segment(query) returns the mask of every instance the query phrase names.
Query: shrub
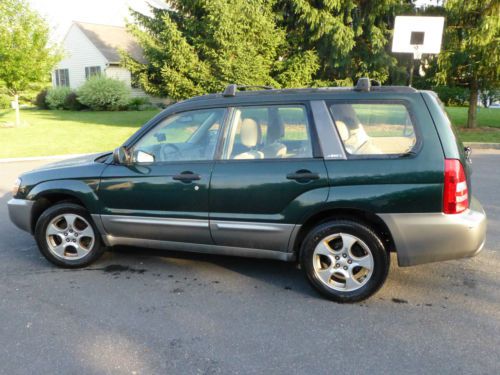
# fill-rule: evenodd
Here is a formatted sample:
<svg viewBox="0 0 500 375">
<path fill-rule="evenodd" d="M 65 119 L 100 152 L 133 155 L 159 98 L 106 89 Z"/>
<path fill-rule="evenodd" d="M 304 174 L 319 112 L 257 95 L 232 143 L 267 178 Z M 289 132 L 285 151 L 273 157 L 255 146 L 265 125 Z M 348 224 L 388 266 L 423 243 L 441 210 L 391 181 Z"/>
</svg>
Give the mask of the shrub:
<svg viewBox="0 0 500 375">
<path fill-rule="evenodd" d="M 76 92 L 72 91 L 66 96 L 64 103 L 63 104 L 63 108 L 67 110 L 78 111 L 88 108 L 78 100 L 78 96 Z"/>
<path fill-rule="evenodd" d="M 457 87 L 440 86 L 436 86 L 432 88 L 437 94 L 442 102 L 447 106 L 464 106 L 468 105 L 469 95 L 469 90 L 465 88 Z"/>
<path fill-rule="evenodd" d="M 48 109 L 48 105 L 46 99 L 48 91 L 48 89 L 46 88 L 44 89 L 38 93 L 35 99 L 35 105 L 40 109 Z"/>
<path fill-rule="evenodd" d="M 94 110 L 118 110 L 127 106 L 130 98 L 130 90 L 123 81 L 118 80 L 101 76 L 92 77 L 77 91 L 78 99 L 81 103 L 89 107 Z"/>
<path fill-rule="evenodd" d="M 137 110 L 135 111 L 141 110 L 145 107 L 150 107 L 151 105 L 150 100 L 146 97 L 134 97 L 132 98 L 131 98 L 127 106 L 128 111 L 129 110 Z"/>
<path fill-rule="evenodd" d="M 56 87 L 48 89 L 46 97 L 46 103 L 50 109 L 64 109 L 64 104 L 67 96 L 71 93 L 71 89 L 68 87 Z"/>
</svg>

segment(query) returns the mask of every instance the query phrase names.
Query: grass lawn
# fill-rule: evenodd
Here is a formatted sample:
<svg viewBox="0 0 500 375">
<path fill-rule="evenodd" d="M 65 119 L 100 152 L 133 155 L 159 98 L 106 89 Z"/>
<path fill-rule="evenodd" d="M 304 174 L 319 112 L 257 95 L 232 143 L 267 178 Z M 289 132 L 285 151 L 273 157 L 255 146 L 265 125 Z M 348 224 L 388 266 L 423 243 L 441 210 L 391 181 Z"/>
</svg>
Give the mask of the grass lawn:
<svg viewBox="0 0 500 375">
<path fill-rule="evenodd" d="M 87 153 L 111 150 L 118 146 L 148 120 L 160 111 L 93 112 L 83 112 L 36 110 L 29 109 L 21 111 L 21 115 L 24 126 L 17 128 L 5 127 L 1 126 L 14 122 L 14 112 L 10 110 L 0 110 L 0 158 L 7 158 Z M 467 108 L 459 107 L 448 107 L 448 112 L 452 121 L 459 129 L 460 136 L 463 141 L 490 142 L 500 143 L 500 109 L 488 109 L 480 108 L 478 114 L 479 129 L 464 129 L 467 117 Z"/>
<path fill-rule="evenodd" d="M 465 128 L 467 121 L 467 112 L 468 108 L 464 107 L 447 107 L 448 114 L 452 122 L 459 130 L 459 134 L 462 141 L 471 142 L 488 142 L 500 143 L 500 109 L 493 109 L 479 108 L 477 117 L 479 127 L 475 129 L 469 129 Z"/>
<path fill-rule="evenodd" d="M 118 146 L 147 121 L 159 112 L 155 110 L 151 111 L 97 112 L 82 112 L 39 110 L 29 110 L 21 110 L 22 127 L 16 128 L 1 127 L 4 123 L 14 123 L 14 111 L 8 110 L 0 110 L 0 158 L 5 158 L 87 153 L 111 150 Z"/>
</svg>

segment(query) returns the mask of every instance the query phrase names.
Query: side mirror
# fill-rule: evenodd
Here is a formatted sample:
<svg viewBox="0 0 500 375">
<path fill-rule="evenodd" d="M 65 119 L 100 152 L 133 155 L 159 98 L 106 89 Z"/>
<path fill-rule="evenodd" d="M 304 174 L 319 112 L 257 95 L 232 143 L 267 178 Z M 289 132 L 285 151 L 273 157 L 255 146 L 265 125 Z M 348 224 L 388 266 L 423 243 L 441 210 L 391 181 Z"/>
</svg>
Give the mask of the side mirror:
<svg viewBox="0 0 500 375">
<path fill-rule="evenodd" d="M 125 147 L 121 146 L 121 147 L 116 148 L 113 153 L 113 162 L 116 164 L 126 164 L 129 162 L 130 158 L 128 152 Z"/>
<path fill-rule="evenodd" d="M 154 155 L 150 154 L 146 152 L 138 150 L 136 154 L 135 159 L 136 162 L 139 163 L 147 164 L 154 163 L 155 159 Z"/>
</svg>

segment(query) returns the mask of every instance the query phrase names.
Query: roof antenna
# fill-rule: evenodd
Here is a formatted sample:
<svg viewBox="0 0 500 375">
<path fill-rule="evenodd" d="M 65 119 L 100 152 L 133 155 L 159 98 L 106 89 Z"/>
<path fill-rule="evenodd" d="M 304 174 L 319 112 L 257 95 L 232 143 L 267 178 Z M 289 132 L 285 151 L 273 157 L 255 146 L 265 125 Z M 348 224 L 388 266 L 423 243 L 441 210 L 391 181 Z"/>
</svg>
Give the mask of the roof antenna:
<svg viewBox="0 0 500 375">
<path fill-rule="evenodd" d="M 369 78 L 367 77 L 363 77 L 358 79 L 355 89 L 357 91 L 365 92 L 369 92 L 371 87 L 371 83 Z"/>
</svg>

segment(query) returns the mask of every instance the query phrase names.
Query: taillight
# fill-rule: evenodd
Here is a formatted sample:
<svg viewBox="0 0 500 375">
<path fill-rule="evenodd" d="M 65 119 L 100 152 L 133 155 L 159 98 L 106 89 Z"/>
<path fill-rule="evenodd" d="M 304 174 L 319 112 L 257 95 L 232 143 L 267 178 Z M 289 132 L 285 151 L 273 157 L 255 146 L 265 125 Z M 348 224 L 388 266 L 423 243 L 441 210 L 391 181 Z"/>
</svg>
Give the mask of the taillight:
<svg viewBox="0 0 500 375">
<path fill-rule="evenodd" d="M 468 207 L 468 189 L 464 169 L 460 161 L 456 159 L 445 159 L 444 183 L 443 200 L 443 212 L 446 214 L 456 214 L 465 211 Z"/>
</svg>

